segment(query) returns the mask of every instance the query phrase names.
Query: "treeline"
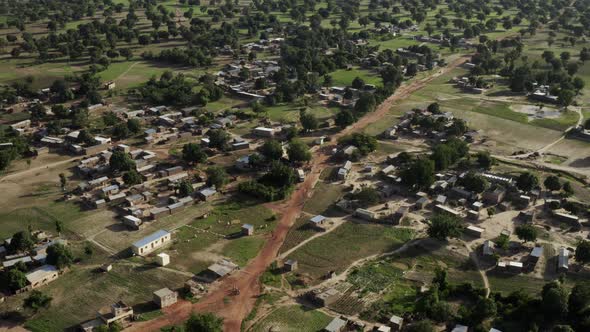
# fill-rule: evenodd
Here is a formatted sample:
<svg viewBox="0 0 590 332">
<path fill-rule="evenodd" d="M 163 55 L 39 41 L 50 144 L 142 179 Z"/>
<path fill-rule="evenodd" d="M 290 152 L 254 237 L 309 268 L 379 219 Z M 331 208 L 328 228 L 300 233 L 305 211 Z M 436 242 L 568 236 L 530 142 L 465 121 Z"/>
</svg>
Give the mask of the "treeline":
<svg viewBox="0 0 590 332">
<path fill-rule="evenodd" d="M 138 94 L 141 99 L 147 101 L 152 104 L 159 105 L 163 104 L 181 106 L 197 104 L 203 106 L 209 102 L 219 100 L 223 95 L 223 90 L 214 84 L 209 76 L 204 76 L 201 80 L 202 86 L 200 90 L 194 91 L 195 83 L 188 80 L 182 73 L 175 76 L 169 71 L 163 73 L 159 79 L 153 77 L 141 87 L 138 90 Z"/>
<path fill-rule="evenodd" d="M 176 48 L 166 49 L 157 54 L 150 51 L 142 53 L 142 57 L 147 60 L 154 60 L 162 62 L 166 62 L 172 64 L 196 67 L 209 66 L 212 62 L 212 58 L 208 55 L 204 54 L 201 50 L 195 47 L 184 49 Z"/>
</svg>

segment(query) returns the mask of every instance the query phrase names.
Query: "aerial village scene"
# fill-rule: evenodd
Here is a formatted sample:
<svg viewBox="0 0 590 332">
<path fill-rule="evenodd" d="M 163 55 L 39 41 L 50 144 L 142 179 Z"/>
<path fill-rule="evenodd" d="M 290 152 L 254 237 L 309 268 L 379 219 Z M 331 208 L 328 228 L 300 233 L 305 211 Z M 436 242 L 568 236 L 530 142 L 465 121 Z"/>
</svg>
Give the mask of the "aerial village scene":
<svg viewBox="0 0 590 332">
<path fill-rule="evenodd" d="M 372 331 L 381 332 L 589 332 L 590 323 L 590 0 L 0 0 L 0 331 L 318 332 Z"/>
</svg>

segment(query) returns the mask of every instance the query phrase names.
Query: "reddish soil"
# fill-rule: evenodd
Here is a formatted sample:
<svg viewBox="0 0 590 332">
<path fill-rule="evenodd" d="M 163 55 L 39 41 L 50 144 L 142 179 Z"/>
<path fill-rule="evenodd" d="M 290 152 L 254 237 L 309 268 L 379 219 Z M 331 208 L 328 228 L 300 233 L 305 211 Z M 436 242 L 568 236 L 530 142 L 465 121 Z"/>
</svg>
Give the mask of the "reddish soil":
<svg viewBox="0 0 590 332">
<path fill-rule="evenodd" d="M 150 321 L 133 324 L 127 331 L 157 331 L 164 326 L 180 324 L 187 319 L 191 312 L 212 312 L 224 318 L 225 331 L 240 331 L 241 323 L 253 308 L 256 300 L 261 292 L 261 286 L 259 278 L 271 263 L 275 260 L 289 230 L 299 216 L 306 200 L 310 195 L 321 171 L 325 166 L 329 156 L 328 152 L 334 146 L 326 146 L 316 152 L 310 164 L 311 168 L 310 174 L 286 202 L 278 204 L 268 204 L 282 215 L 281 219 L 260 253 L 243 269 L 220 281 L 200 302 L 193 304 L 187 301 L 181 301 L 174 305 L 163 310 L 164 315 Z M 407 97 L 424 86 L 435 78 L 459 66 L 468 60 L 465 56 L 454 61 L 444 68 L 429 76 L 399 87 L 394 94 L 386 100 L 373 112 L 368 114 L 352 125 L 333 136 L 332 142 L 343 136 L 360 130 L 370 124 L 380 120 L 390 110 L 394 103 Z M 229 294 L 233 287 L 237 287 L 240 291 L 239 295 L 233 296 Z"/>
</svg>

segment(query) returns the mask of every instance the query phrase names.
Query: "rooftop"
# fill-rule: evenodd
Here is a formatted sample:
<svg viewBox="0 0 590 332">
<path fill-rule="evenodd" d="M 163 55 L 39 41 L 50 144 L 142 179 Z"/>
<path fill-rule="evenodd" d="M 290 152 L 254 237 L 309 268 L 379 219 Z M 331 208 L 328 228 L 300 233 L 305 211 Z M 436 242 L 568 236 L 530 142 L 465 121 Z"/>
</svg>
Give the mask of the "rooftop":
<svg viewBox="0 0 590 332">
<path fill-rule="evenodd" d="M 171 234 L 167 231 L 163 230 L 156 231 L 158 232 L 153 233 L 134 243 L 133 246 L 139 248 L 144 246 L 167 235 Z"/>
</svg>

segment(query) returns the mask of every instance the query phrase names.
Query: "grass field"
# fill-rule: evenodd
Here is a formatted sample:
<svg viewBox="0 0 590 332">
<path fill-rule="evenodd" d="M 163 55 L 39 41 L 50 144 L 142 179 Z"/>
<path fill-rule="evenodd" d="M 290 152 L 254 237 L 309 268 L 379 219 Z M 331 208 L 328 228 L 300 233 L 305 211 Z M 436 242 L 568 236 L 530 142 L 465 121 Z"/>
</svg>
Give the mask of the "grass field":
<svg viewBox="0 0 590 332">
<path fill-rule="evenodd" d="M 250 259 L 254 258 L 263 246 L 265 242 L 264 238 L 260 236 L 250 236 L 248 237 L 243 237 L 236 239 L 232 240 L 223 247 L 222 254 L 226 257 L 230 258 L 233 262 L 241 266 L 245 266 Z"/>
<path fill-rule="evenodd" d="M 331 233 L 313 240 L 295 251 L 289 257 L 297 260 L 299 264 L 299 271 L 310 276 L 316 280 L 332 270 L 340 273 L 353 262 L 363 257 L 391 251 L 413 238 L 413 231 L 409 229 L 399 228 L 377 224 L 364 223 L 353 221 L 347 221 Z"/>
<path fill-rule="evenodd" d="M 88 267 L 81 268 L 75 267 L 47 286 L 40 288 L 43 292 L 53 297 L 50 309 L 42 309 L 26 323 L 26 327 L 32 331 L 59 331 L 74 327 L 81 322 L 96 317 L 96 310 L 103 306 L 109 305 L 120 300 L 133 305 L 151 301 L 153 291 L 165 287 L 174 289 L 180 287 L 185 280 L 184 276 L 161 270 L 154 266 L 142 267 L 137 267 L 126 265 L 115 265 L 111 272 L 103 274 L 98 274 Z M 10 297 L 0 310 L 8 310 L 22 305 L 22 301 L 27 293 L 13 297 Z"/>
<path fill-rule="evenodd" d="M 344 69 L 337 70 L 328 74 L 332 77 L 334 86 L 351 86 L 352 81 L 357 77 L 361 78 L 366 84 L 381 85 L 382 81 L 378 74 L 378 73 L 356 67 L 350 70 Z"/>
<path fill-rule="evenodd" d="M 308 309 L 302 306 L 297 306 L 293 305 L 289 306 L 280 307 L 252 327 L 249 331 L 256 332 L 264 332 L 269 331 L 274 327 L 283 332 L 292 332 L 307 331 L 311 332 L 315 331 L 319 331 L 326 327 L 332 318 L 319 311 Z"/>
<path fill-rule="evenodd" d="M 309 217 L 304 215 L 303 217 L 300 217 L 290 229 L 280 250 L 280 252 L 285 252 L 317 233 L 318 231 L 309 226 Z"/>
<path fill-rule="evenodd" d="M 322 182 L 318 182 L 314 188 L 314 192 L 311 198 L 307 200 L 304 206 L 303 210 L 308 213 L 313 214 L 323 214 L 332 205 L 337 202 L 339 198 L 343 196 L 344 192 L 344 188 L 339 185 Z"/>
</svg>

